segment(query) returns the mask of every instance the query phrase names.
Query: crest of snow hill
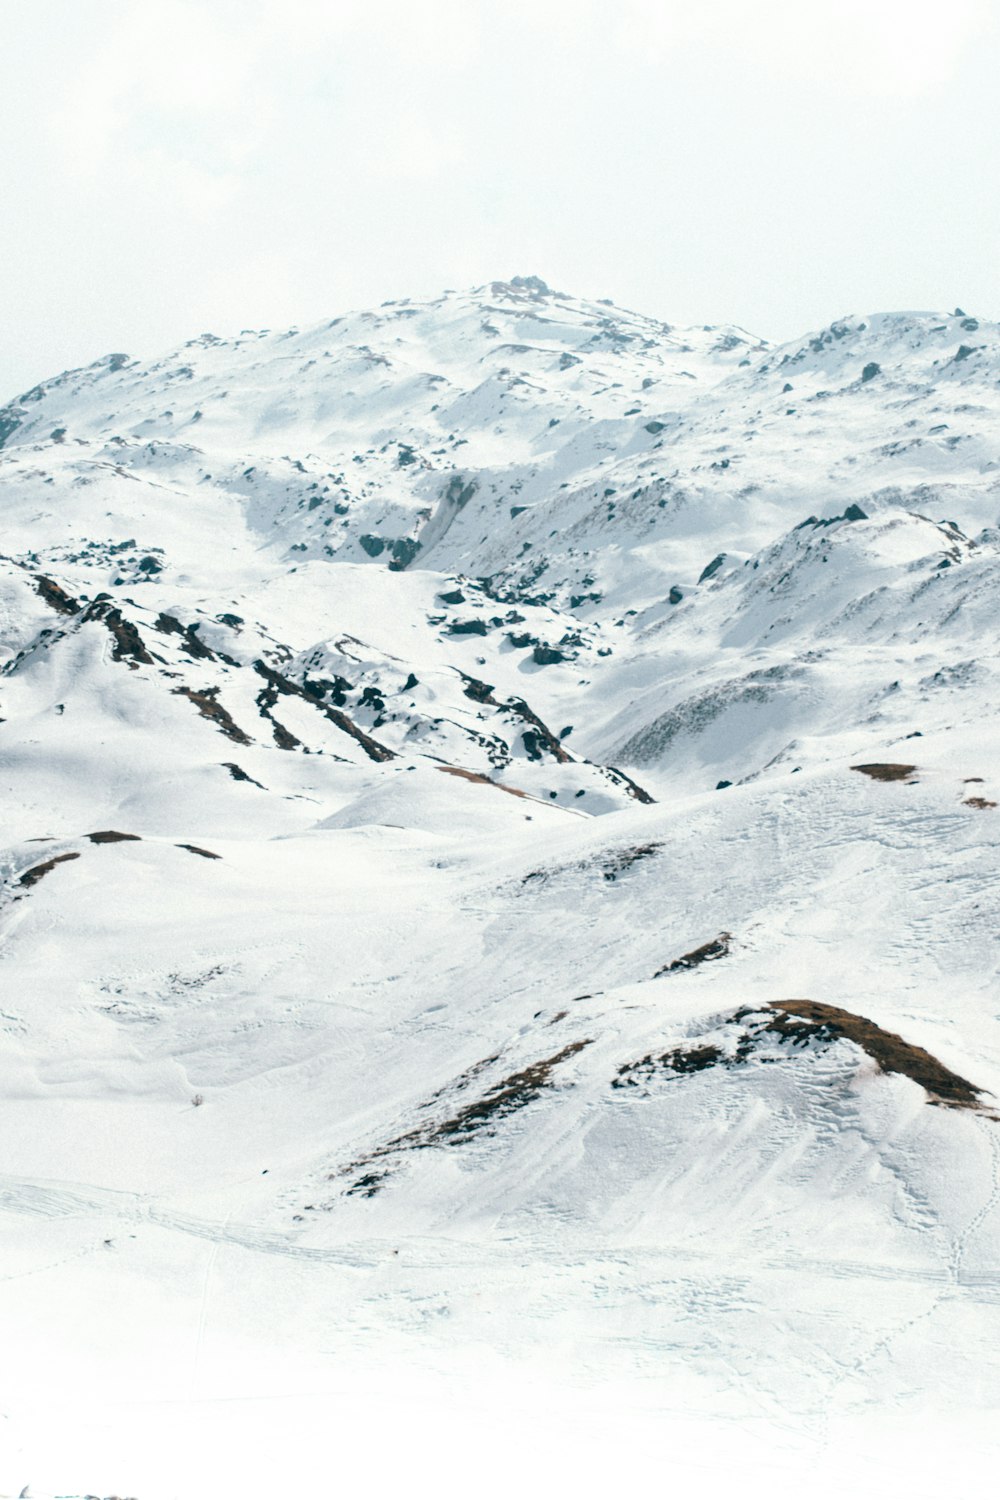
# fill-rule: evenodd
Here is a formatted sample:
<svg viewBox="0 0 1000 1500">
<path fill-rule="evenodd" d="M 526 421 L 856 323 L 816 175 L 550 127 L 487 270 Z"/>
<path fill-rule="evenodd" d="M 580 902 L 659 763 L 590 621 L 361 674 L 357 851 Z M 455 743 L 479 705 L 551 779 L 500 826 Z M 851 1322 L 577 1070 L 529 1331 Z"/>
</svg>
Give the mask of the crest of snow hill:
<svg viewBox="0 0 1000 1500">
<path fill-rule="evenodd" d="M 244 1212 L 303 1237 L 402 1208 L 423 1226 L 490 1213 L 578 1223 L 693 1223 L 709 1244 L 723 1221 L 755 1243 L 791 1212 L 822 1239 L 823 1150 L 850 1157 L 858 1244 L 879 1215 L 889 1241 L 933 1258 L 987 1169 L 1000 1046 L 982 975 L 995 969 L 983 894 L 996 838 L 1000 470 L 1000 328 L 957 311 L 847 318 L 808 338 L 775 347 L 735 327 L 679 328 L 518 277 L 421 303 L 403 300 L 307 329 L 202 336 L 151 362 L 116 354 L 38 385 L 0 411 L 0 734 L 9 818 L 3 941 L 25 997 L 15 1023 L 26 1108 L 45 1108 L 47 1068 L 66 1044 L 85 1058 L 73 1087 L 136 1097 L 134 1129 L 152 1139 L 181 1097 L 207 1101 L 173 1142 L 180 1160 L 199 1130 L 264 1156 L 270 1173 Z M 32 953 L 32 922 L 45 923 L 73 1018 L 68 1043 Z M 933 1130 L 975 1162 L 963 1187 L 922 1176 L 921 1145 Z M 697 1144 L 757 1112 L 738 1164 Z M 284 1145 L 247 1126 L 266 1089 L 288 1115 Z M 954 1265 L 992 1254 L 993 1221 L 984 1219 Z M 107 912 L 128 910 L 126 935 Z"/>
</svg>

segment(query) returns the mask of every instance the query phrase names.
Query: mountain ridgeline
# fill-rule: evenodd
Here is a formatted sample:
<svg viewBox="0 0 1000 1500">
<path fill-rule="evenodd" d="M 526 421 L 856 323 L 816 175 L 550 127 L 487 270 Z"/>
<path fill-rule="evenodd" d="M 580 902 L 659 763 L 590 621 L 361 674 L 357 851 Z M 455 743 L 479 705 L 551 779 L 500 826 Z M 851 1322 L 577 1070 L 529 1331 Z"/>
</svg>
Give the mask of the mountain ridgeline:
<svg viewBox="0 0 1000 1500">
<path fill-rule="evenodd" d="M 947 621 L 959 664 L 996 615 L 999 329 L 964 315 L 897 314 L 845 320 L 794 344 L 773 347 L 735 327 L 679 329 L 603 304 L 580 303 L 527 276 L 419 305 L 404 301 L 309 329 L 199 337 L 163 359 L 135 363 L 119 353 L 41 384 L 1 411 L 8 594 L 61 589 L 81 610 L 55 609 L 63 633 L 118 617 L 137 640 L 157 642 L 160 669 L 206 675 L 221 713 L 263 663 L 293 686 L 276 691 L 308 716 L 312 737 L 278 729 L 277 702 L 244 714 L 242 735 L 279 748 L 320 748 L 337 712 L 391 753 L 433 755 L 503 779 L 521 761 L 545 795 L 602 809 L 635 792 L 630 782 L 598 768 L 621 762 L 656 787 L 746 780 L 790 759 L 813 760 L 844 723 L 876 713 L 923 723 L 943 681 L 883 659 L 887 640 L 905 640 L 912 658 L 929 632 Z M 17 650 L 35 650 L 36 614 L 30 610 Z M 406 649 L 386 650 L 402 619 L 408 620 Z"/>
</svg>

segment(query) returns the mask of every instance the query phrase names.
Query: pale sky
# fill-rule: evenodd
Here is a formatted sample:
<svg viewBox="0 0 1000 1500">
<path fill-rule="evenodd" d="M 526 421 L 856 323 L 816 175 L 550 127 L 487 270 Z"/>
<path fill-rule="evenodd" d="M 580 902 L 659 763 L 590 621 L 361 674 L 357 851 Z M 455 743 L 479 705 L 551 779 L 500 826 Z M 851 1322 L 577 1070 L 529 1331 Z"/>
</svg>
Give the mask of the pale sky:
<svg viewBox="0 0 1000 1500">
<path fill-rule="evenodd" d="M 0 211 L 0 403 L 44 377 L 115 351 L 151 356 L 199 333 L 306 324 L 350 309 L 521 274 L 538 274 L 559 290 L 612 300 L 675 323 L 736 322 L 772 339 L 796 336 L 842 315 L 894 308 L 953 309 L 1000 318 L 1000 0 L 300 0 L 0 0 L 3 205 Z"/>
</svg>

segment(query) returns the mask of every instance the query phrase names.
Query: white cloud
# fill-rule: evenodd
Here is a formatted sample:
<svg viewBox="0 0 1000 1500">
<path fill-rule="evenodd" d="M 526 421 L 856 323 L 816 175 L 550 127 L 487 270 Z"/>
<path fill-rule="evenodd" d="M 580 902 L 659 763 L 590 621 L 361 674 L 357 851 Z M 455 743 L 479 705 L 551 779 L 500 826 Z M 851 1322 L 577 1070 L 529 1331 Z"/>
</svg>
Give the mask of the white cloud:
<svg viewBox="0 0 1000 1500">
<path fill-rule="evenodd" d="M 854 91 L 877 96 L 912 98 L 931 91 L 951 78 L 975 35 L 991 23 L 986 0 L 697 0 L 620 0 L 614 36 L 616 46 L 639 62 L 658 65 L 697 57 L 740 65 L 765 77 L 798 78 L 830 91 Z"/>
<path fill-rule="evenodd" d="M 237 7 L 226 0 L 135 0 L 77 68 L 63 100 L 48 122 L 66 167 L 79 183 L 120 186 L 153 175 L 164 192 L 175 190 L 185 206 L 212 207 L 212 181 L 230 197 L 240 174 L 249 169 L 276 129 L 295 119 L 296 93 L 305 104 L 321 87 L 326 73 L 340 66 L 353 78 L 364 77 L 370 108 L 364 135 L 351 130 L 352 121 L 338 118 L 336 97 L 326 97 L 319 112 L 327 131 L 345 130 L 353 149 L 377 174 L 415 179 L 433 177 L 462 158 L 455 138 L 399 96 L 398 75 L 414 80 L 423 93 L 431 77 L 470 67 L 481 54 L 478 5 L 451 0 L 428 0 L 423 6 L 397 0 L 285 0 L 284 6 L 249 0 Z"/>
<path fill-rule="evenodd" d="M 427 119 L 407 112 L 382 121 L 367 144 L 366 167 L 374 176 L 414 182 L 430 181 L 460 166 L 465 159 L 465 152 L 455 135 L 431 124 Z"/>
<path fill-rule="evenodd" d="M 480 54 L 481 22 L 485 0 L 365 0 L 287 0 L 281 8 L 264 3 L 257 23 L 261 35 L 267 35 L 270 44 L 312 51 L 320 41 L 365 41 L 368 48 L 377 47 L 383 54 L 403 57 L 414 67 L 439 72 L 471 64 Z"/>
<path fill-rule="evenodd" d="M 196 143 L 201 151 L 200 169 L 210 175 L 215 168 L 221 175 L 242 155 L 262 124 L 253 107 L 254 49 L 222 27 L 207 7 L 185 0 L 147 0 L 127 12 L 119 25 L 103 38 L 91 56 L 76 69 L 72 82 L 50 125 L 66 161 L 75 174 L 91 181 L 100 178 L 115 158 L 144 156 L 149 150 L 162 160 L 170 155 L 193 166 Z"/>
</svg>

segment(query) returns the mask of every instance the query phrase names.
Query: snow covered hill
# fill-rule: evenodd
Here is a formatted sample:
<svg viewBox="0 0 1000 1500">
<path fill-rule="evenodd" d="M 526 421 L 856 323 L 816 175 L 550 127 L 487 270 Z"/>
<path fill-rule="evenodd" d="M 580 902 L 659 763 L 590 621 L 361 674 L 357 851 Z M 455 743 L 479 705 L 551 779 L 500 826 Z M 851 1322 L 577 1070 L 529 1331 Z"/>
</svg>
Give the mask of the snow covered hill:
<svg viewBox="0 0 1000 1500">
<path fill-rule="evenodd" d="M 967 1455 L 988 1450 L 1000 1368 L 1000 1022 L 995 899 L 1000 790 L 1000 327 L 957 313 L 854 317 L 780 348 L 733 328 L 677 329 L 522 278 L 296 330 L 201 337 L 149 364 L 116 354 L 42 384 L 0 410 L 0 879 L 2 1323 L 19 1351 L 19 1386 L 0 1402 L 30 1434 L 97 1373 L 103 1407 L 223 1399 L 313 1397 L 360 1362 L 545 1371 L 557 1385 L 625 1381 L 631 1400 L 689 1424 L 781 1424 L 834 1452 L 848 1423 L 889 1410 L 919 1433 L 928 1416 L 962 1425 Z M 25 1438 L 0 1473 L 15 1492 L 48 1462 L 54 1487 L 93 1486 L 77 1429 L 60 1444 Z M 181 1444 L 171 1478 L 102 1454 L 107 1490 L 200 1495 Z"/>
</svg>

